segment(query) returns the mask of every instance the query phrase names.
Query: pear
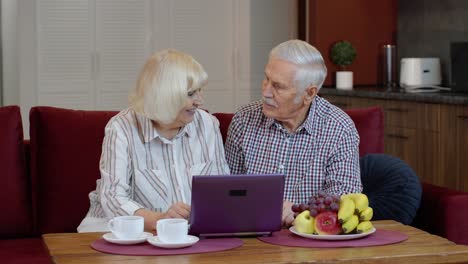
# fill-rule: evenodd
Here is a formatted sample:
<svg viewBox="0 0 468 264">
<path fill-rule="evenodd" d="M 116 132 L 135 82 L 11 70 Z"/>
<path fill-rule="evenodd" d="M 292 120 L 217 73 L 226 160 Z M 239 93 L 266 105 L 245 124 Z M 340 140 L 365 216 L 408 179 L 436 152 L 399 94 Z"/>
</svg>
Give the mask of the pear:
<svg viewBox="0 0 468 264">
<path fill-rule="evenodd" d="M 298 232 L 306 234 L 310 234 L 314 233 L 315 229 L 314 228 L 314 217 L 311 216 L 309 210 L 306 210 L 297 215 L 295 219 L 294 224 L 295 227 Z"/>
</svg>

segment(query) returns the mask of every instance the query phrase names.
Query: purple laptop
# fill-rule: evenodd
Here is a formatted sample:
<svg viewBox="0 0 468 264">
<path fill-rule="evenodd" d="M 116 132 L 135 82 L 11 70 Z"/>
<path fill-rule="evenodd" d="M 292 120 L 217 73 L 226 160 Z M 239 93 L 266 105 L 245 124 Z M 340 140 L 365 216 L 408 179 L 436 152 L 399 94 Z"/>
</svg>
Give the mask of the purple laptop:
<svg viewBox="0 0 468 264">
<path fill-rule="evenodd" d="M 190 228 L 189 233 L 193 235 L 204 236 L 232 236 L 255 235 L 269 235 L 271 232 L 280 230 L 282 225 L 282 210 L 284 186 L 284 175 L 274 174 L 256 174 L 252 175 L 227 175 L 193 176 L 192 183 L 192 190 L 190 222 Z"/>
</svg>

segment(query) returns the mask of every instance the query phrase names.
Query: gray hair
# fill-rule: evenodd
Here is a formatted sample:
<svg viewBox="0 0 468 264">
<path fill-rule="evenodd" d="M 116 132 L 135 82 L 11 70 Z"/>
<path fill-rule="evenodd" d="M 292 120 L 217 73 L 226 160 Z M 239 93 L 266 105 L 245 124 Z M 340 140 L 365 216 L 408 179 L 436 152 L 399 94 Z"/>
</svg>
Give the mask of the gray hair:
<svg viewBox="0 0 468 264">
<path fill-rule="evenodd" d="M 290 40 L 280 44 L 272 49 L 268 58 L 278 58 L 292 63 L 299 66 L 299 68 L 296 72 L 294 80 L 295 85 L 301 93 L 308 87 L 312 86 L 316 86 L 318 91 L 320 89 L 327 75 L 327 69 L 321 54 L 317 49 L 305 41 L 299 40 Z"/>
<path fill-rule="evenodd" d="M 206 85 L 208 76 L 202 66 L 191 56 L 185 53 L 172 49 L 167 49 L 155 53 L 148 59 L 141 72 L 135 88 L 131 93 L 129 97 L 130 105 L 135 111 L 153 120 L 164 123 L 170 123 L 175 120 L 179 112 L 185 105 L 187 98 L 187 92 L 203 88 Z"/>
</svg>

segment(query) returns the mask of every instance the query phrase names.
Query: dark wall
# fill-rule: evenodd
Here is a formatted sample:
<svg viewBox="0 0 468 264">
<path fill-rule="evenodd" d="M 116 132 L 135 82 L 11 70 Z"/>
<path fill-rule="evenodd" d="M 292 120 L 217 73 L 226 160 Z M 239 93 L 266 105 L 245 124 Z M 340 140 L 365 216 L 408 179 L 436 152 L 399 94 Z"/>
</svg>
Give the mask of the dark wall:
<svg viewBox="0 0 468 264">
<path fill-rule="evenodd" d="M 398 21 L 397 42 L 398 56 L 400 60 L 403 57 L 437 57 L 441 58 L 443 85 L 450 85 L 450 42 L 468 42 L 468 1 L 464 0 L 398 0 Z"/>
</svg>

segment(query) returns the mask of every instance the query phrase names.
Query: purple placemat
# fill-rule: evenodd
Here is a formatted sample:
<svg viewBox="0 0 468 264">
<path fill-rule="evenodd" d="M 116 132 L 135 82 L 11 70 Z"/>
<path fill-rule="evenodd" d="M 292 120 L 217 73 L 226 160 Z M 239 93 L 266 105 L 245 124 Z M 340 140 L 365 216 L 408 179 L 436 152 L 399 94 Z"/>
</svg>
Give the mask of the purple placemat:
<svg viewBox="0 0 468 264">
<path fill-rule="evenodd" d="M 285 229 L 284 230 L 273 233 L 272 236 L 264 237 L 258 237 L 258 239 L 264 242 L 277 245 L 297 247 L 309 247 L 326 248 L 349 247 L 355 247 L 374 246 L 391 244 L 400 242 L 409 238 L 406 234 L 396 231 L 377 229 L 376 232 L 368 236 L 356 239 L 348 240 L 337 240 L 333 241 L 325 240 L 318 240 L 301 237 L 291 233 L 289 230 Z"/>
<path fill-rule="evenodd" d="M 136 255 L 140 256 L 157 255 L 177 255 L 186 254 L 203 253 L 221 251 L 237 248 L 243 244 L 243 240 L 236 238 L 211 238 L 201 239 L 195 244 L 189 247 L 176 249 L 170 249 L 160 248 L 152 245 L 147 242 L 141 244 L 131 245 L 119 245 L 110 243 L 101 238 L 93 242 L 90 246 L 95 250 L 107 253 L 122 255 Z"/>
</svg>

